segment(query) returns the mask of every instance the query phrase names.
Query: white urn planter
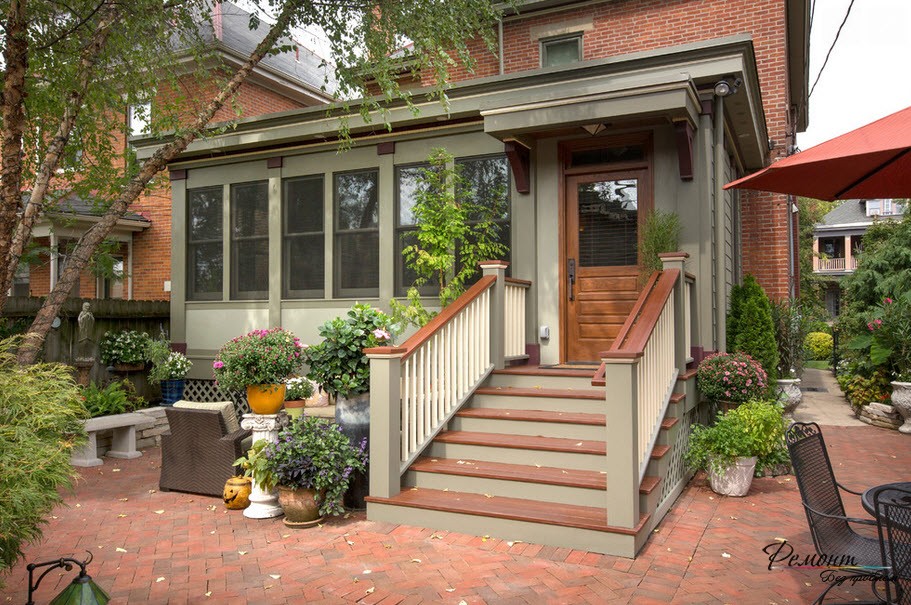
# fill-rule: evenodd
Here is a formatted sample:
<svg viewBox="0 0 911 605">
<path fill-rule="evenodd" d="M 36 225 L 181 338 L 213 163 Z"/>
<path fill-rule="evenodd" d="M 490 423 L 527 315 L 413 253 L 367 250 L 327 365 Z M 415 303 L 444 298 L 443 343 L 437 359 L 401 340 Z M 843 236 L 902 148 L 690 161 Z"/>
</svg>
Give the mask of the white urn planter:
<svg viewBox="0 0 911 605">
<path fill-rule="evenodd" d="M 802 399 L 802 393 L 800 389 L 801 379 L 779 379 L 777 381 L 779 402 L 783 404 L 785 414 L 791 414 L 798 406 Z"/>
<path fill-rule="evenodd" d="M 898 411 L 904 421 L 902 426 L 897 430 L 905 434 L 911 434 L 911 382 L 904 382 L 895 381 L 891 382 L 893 389 L 891 398 L 893 408 Z"/>
<path fill-rule="evenodd" d="M 710 486 L 716 494 L 741 497 L 747 494 L 751 485 L 758 458 L 754 457 L 738 457 L 734 463 L 721 473 L 716 473 L 710 463 L 709 474 Z"/>
</svg>

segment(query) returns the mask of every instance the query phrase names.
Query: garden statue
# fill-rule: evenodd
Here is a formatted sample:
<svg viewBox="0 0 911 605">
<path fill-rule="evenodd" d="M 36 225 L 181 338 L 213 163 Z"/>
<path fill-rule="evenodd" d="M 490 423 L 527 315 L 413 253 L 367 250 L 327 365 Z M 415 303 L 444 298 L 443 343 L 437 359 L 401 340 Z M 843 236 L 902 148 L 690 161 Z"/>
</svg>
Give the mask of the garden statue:
<svg viewBox="0 0 911 605">
<path fill-rule="evenodd" d="M 95 319 L 91 311 L 89 302 L 84 302 L 80 313 L 77 320 L 78 325 L 77 334 L 77 339 L 74 358 L 74 364 L 77 369 L 77 382 L 87 387 L 89 380 L 89 372 L 95 363 L 95 343 L 93 339 Z"/>
</svg>

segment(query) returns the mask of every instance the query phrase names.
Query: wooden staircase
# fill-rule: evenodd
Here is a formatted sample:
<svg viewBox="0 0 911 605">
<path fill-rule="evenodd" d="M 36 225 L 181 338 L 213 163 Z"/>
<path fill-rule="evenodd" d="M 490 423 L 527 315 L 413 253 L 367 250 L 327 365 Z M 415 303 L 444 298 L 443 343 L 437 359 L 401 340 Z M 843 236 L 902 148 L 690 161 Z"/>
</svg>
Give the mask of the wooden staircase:
<svg viewBox="0 0 911 605">
<path fill-rule="evenodd" d="M 611 514 L 607 507 L 607 437 L 604 388 L 592 387 L 592 370 L 553 370 L 522 367 L 495 371 L 403 474 L 401 493 L 387 498 L 367 497 L 370 518 L 388 521 L 632 557 L 644 544 L 650 531 L 657 523 L 660 488 L 667 471 L 672 433 L 677 429 L 679 396 L 673 396 L 639 492 L 639 523 L 632 528 L 611 525 Z"/>
</svg>

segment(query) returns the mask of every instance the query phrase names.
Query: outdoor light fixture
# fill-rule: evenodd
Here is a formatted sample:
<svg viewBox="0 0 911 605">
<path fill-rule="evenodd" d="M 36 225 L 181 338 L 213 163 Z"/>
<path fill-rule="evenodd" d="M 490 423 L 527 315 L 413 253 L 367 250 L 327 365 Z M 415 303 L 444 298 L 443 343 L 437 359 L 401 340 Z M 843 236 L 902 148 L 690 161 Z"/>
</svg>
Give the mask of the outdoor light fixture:
<svg viewBox="0 0 911 605">
<path fill-rule="evenodd" d="M 80 573 L 65 590 L 50 601 L 50 605 L 106 605 L 111 597 L 94 582 L 86 572 L 86 567 L 93 559 L 92 553 L 87 550 L 88 558 L 84 561 L 80 561 L 70 558 L 62 558 L 52 561 L 28 564 L 27 568 L 29 575 L 28 605 L 34 605 L 33 594 L 44 577 L 54 569 L 61 568 L 71 572 L 74 564 L 80 566 Z M 34 571 L 42 567 L 47 567 L 34 583 L 33 578 Z"/>
<path fill-rule="evenodd" d="M 607 125 L 603 123 L 596 123 L 592 124 L 581 125 L 583 129 L 593 136 L 594 136 L 606 130 Z"/>
<path fill-rule="evenodd" d="M 726 97 L 735 94 L 739 89 L 743 82 L 741 78 L 737 77 L 728 77 L 717 82 L 714 87 L 714 95 L 720 97 Z"/>
</svg>

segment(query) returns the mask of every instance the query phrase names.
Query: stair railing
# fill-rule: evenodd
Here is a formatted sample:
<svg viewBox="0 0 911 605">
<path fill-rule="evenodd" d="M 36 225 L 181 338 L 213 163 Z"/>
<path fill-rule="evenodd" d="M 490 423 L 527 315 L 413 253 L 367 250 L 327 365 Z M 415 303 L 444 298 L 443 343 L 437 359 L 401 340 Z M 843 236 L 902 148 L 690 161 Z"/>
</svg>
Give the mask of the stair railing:
<svg viewBox="0 0 911 605">
<path fill-rule="evenodd" d="M 688 255 L 684 253 L 662 254 L 665 269 L 652 275 L 610 349 L 602 354 L 607 397 L 607 456 L 609 461 L 607 475 L 609 521 L 611 525 L 633 528 L 640 522 L 639 487 L 644 476 L 679 373 L 685 370 L 689 351 L 688 326 L 683 314 L 689 308 L 683 298 L 688 294 L 683 264 Z"/>
<path fill-rule="evenodd" d="M 514 292 L 508 297 L 505 274 L 508 263 L 501 261 L 482 262 L 483 277 L 399 347 L 380 347 L 364 350 L 371 362 L 370 479 L 371 496 L 390 497 L 400 492 L 401 476 L 426 447 L 494 369 L 504 367 L 507 351 L 512 352 L 518 345 L 508 336 L 521 325 L 524 352 L 524 287 L 521 318 L 515 317 L 517 309 Z"/>
</svg>

